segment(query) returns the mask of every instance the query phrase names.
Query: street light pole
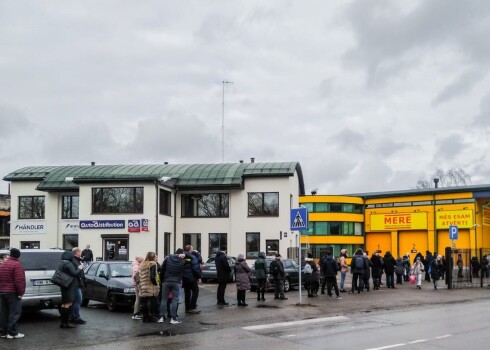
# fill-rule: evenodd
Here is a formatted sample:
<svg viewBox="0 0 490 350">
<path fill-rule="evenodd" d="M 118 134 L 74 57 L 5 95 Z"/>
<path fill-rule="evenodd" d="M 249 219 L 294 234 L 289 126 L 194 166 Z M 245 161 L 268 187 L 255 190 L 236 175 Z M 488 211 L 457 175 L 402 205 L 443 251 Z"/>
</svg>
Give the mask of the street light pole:
<svg viewBox="0 0 490 350">
<path fill-rule="evenodd" d="M 233 84 L 233 82 L 229 81 L 222 81 L 222 163 L 224 163 L 224 119 L 225 105 L 224 100 L 225 84 Z"/>
</svg>

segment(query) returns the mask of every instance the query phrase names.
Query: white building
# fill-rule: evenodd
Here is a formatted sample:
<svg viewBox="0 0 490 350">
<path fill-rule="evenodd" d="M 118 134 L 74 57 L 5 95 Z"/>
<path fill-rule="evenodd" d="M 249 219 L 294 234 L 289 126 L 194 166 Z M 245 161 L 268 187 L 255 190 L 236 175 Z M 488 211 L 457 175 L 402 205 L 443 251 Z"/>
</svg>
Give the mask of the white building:
<svg viewBox="0 0 490 350">
<path fill-rule="evenodd" d="M 259 251 L 271 253 L 279 252 L 286 257 L 288 247 L 297 246 L 296 236 L 290 232 L 290 209 L 298 206 L 298 196 L 304 194 L 304 183 L 300 164 L 296 162 L 268 163 L 239 163 L 234 164 L 138 165 L 102 165 L 29 167 L 17 170 L 4 177 L 5 181 L 11 181 L 11 226 L 10 247 L 29 248 L 45 248 L 60 247 L 65 249 L 90 244 L 95 256 L 99 259 L 132 260 L 136 255 L 145 256 L 147 251 L 156 251 L 161 257 L 173 252 L 177 248 L 191 243 L 205 257 L 216 252 L 222 246 L 227 246 L 229 256 L 245 253 L 248 259 L 254 259 Z"/>
</svg>

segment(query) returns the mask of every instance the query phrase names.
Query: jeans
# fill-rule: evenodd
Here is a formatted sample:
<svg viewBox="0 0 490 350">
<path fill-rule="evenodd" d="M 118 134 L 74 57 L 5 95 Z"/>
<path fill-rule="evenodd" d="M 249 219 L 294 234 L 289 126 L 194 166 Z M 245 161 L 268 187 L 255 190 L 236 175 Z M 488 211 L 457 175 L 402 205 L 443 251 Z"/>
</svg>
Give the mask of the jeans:
<svg viewBox="0 0 490 350">
<path fill-rule="evenodd" d="M 18 334 L 18 327 L 17 322 L 21 315 L 22 311 L 21 299 L 17 295 L 16 293 L 2 293 L 0 296 L 0 335 L 6 335 L 8 334 L 14 336 Z"/>
<path fill-rule="evenodd" d="M 185 311 L 190 311 L 188 310 L 196 309 L 198 296 L 199 296 L 199 288 L 198 283 L 196 280 L 192 280 L 184 279 L 183 284 L 185 295 Z"/>
<path fill-rule="evenodd" d="M 386 283 L 388 288 L 390 288 L 394 287 L 394 273 L 386 273 Z"/>
<path fill-rule="evenodd" d="M 72 312 L 71 319 L 73 320 L 77 320 L 81 319 L 80 314 L 80 308 L 82 300 L 82 292 L 81 288 L 77 288 L 77 289 L 75 292 L 75 298 L 72 307 Z"/>
<path fill-rule="evenodd" d="M 359 294 L 360 292 L 363 288 L 362 278 L 363 274 L 361 273 L 354 273 L 352 279 L 352 286 L 351 291 L 352 293 L 356 291 L 357 290 Z"/>
<path fill-rule="evenodd" d="M 342 290 L 344 290 L 344 286 L 347 273 L 347 271 L 343 272 L 341 272 L 340 288 Z"/>
<path fill-rule="evenodd" d="M 170 312 L 172 318 L 177 318 L 177 309 L 179 300 L 180 288 L 180 283 L 172 282 L 164 282 L 162 285 L 162 301 L 160 305 L 160 315 L 165 315 L 166 311 L 166 307 L 168 298 L 170 293 L 172 293 L 172 302 Z"/>
<path fill-rule="evenodd" d="M 275 298 L 284 298 L 284 280 L 282 279 L 274 279 L 274 292 Z"/>
</svg>

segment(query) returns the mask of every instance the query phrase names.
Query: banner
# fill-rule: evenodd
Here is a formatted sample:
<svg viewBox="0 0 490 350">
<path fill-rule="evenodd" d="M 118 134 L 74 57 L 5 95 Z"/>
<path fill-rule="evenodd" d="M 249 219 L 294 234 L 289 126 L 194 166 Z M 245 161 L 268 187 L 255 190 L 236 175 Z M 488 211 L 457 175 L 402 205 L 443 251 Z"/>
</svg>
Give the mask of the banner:
<svg viewBox="0 0 490 350">
<path fill-rule="evenodd" d="M 372 214 L 370 218 L 371 220 L 371 231 L 384 231 L 407 230 L 414 230 L 427 229 L 427 212 L 417 212 L 415 213 L 403 213 L 381 214 Z"/>
<path fill-rule="evenodd" d="M 125 220 L 80 220 L 80 224 L 79 225 L 80 229 L 118 229 L 125 228 Z"/>
<path fill-rule="evenodd" d="M 140 224 L 140 220 L 136 220 L 132 219 L 134 220 L 128 220 L 128 232 L 134 233 L 135 232 L 139 232 L 141 231 Z"/>
<path fill-rule="evenodd" d="M 145 232 L 149 232 L 149 220 L 147 219 L 141 219 L 141 231 Z"/>
<path fill-rule="evenodd" d="M 490 226 L 490 206 L 486 205 L 482 207 L 483 215 L 482 213 L 483 221 L 483 225 L 486 226 Z"/>
<path fill-rule="evenodd" d="M 37 220 L 27 221 L 21 220 L 23 221 L 10 222 L 13 227 L 12 234 L 43 234 L 47 233 L 46 222 L 46 220 Z"/>
<path fill-rule="evenodd" d="M 472 228 L 474 223 L 473 216 L 473 210 L 456 210 L 452 211 L 436 211 L 436 225 L 437 229 L 449 229 L 449 226 L 458 226 L 458 228 Z"/>
</svg>

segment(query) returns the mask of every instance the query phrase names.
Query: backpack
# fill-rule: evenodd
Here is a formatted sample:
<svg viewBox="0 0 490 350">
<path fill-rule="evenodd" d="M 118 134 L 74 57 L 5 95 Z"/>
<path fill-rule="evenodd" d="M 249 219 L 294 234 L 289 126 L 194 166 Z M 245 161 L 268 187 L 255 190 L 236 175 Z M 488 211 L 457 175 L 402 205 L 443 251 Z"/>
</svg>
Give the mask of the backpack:
<svg viewBox="0 0 490 350">
<path fill-rule="evenodd" d="M 356 269 L 364 269 L 364 258 L 362 256 L 358 255 L 357 254 L 354 261 L 354 265 Z"/>
<path fill-rule="evenodd" d="M 271 274 L 274 275 L 278 274 L 279 272 L 279 267 L 276 261 L 272 261 L 269 268 Z"/>
<path fill-rule="evenodd" d="M 306 263 L 304 267 L 304 273 L 307 274 L 311 274 L 312 272 L 312 268 L 310 264 Z"/>
</svg>

